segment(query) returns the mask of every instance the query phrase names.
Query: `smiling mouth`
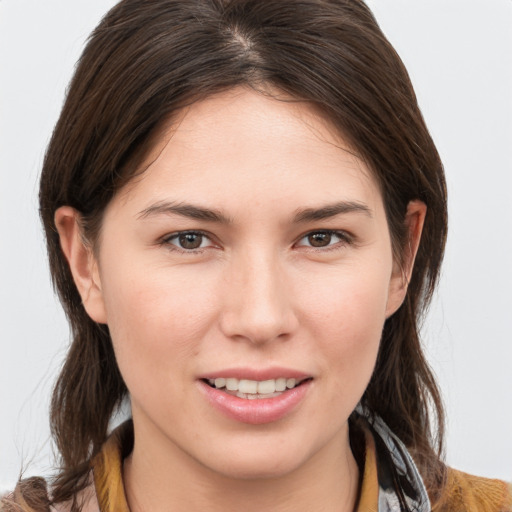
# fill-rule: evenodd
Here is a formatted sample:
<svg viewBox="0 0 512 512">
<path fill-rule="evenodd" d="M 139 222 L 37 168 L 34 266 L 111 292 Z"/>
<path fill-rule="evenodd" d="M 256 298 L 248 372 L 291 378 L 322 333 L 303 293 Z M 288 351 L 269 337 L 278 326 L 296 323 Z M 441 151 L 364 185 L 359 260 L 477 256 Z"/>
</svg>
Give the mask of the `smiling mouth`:
<svg viewBox="0 0 512 512">
<path fill-rule="evenodd" d="M 293 389 L 312 379 L 309 377 L 301 379 L 289 378 L 281 378 L 259 381 L 246 379 L 228 378 L 219 377 L 214 379 L 203 379 L 203 381 L 211 387 L 219 390 L 233 396 L 244 399 L 265 399 L 277 397 L 289 390 Z"/>
</svg>

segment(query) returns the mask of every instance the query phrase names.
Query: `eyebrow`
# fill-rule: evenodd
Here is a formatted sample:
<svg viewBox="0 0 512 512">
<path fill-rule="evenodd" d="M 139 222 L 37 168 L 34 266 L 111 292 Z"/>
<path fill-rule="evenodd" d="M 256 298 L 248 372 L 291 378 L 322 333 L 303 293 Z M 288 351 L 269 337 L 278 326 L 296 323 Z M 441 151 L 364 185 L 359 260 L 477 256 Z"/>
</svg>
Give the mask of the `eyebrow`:
<svg viewBox="0 0 512 512">
<path fill-rule="evenodd" d="M 317 208 L 309 208 L 298 210 L 295 215 L 294 222 L 301 223 L 327 219 L 341 214 L 354 213 L 362 213 L 372 218 L 372 212 L 365 204 L 351 201 L 342 201 L 331 204 Z"/>
<path fill-rule="evenodd" d="M 178 215 L 189 218 L 224 224 L 228 224 L 232 221 L 217 210 L 193 205 L 185 203 L 159 202 L 141 211 L 137 216 L 138 219 L 143 219 L 154 216 L 161 215 Z"/>
<path fill-rule="evenodd" d="M 217 210 L 185 203 L 164 202 L 164 201 L 152 205 L 138 213 L 137 218 L 142 219 L 159 215 L 178 215 L 189 218 L 224 224 L 230 224 L 232 221 L 221 212 Z M 307 208 L 297 210 L 292 221 L 295 223 L 303 223 L 330 218 L 341 214 L 354 213 L 362 213 L 372 218 L 372 212 L 367 206 L 362 203 L 350 201 L 342 201 L 317 208 Z"/>
</svg>

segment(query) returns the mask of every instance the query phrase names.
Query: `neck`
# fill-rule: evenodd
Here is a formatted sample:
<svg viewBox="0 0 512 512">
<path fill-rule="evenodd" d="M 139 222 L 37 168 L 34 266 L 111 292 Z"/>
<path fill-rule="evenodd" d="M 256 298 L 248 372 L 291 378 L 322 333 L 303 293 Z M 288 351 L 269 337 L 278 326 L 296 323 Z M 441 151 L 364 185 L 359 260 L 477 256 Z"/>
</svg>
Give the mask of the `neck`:
<svg viewBox="0 0 512 512">
<path fill-rule="evenodd" d="M 162 449 L 161 438 L 153 436 L 137 436 L 133 452 L 124 462 L 124 484 L 128 502 L 131 512 L 153 511 L 196 512 L 207 510 L 211 512 L 222 512 L 239 509 L 248 512 L 259 512 L 264 509 L 279 512 L 321 511 L 326 512 L 353 512 L 357 501 L 359 486 L 359 469 L 350 449 L 347 424 L 346 432 L 330 441 L 300 466 L 284 474 L 254 478 L 238 478 L 212 471 L 168 441 L 167 449 Z"/>
</svg>

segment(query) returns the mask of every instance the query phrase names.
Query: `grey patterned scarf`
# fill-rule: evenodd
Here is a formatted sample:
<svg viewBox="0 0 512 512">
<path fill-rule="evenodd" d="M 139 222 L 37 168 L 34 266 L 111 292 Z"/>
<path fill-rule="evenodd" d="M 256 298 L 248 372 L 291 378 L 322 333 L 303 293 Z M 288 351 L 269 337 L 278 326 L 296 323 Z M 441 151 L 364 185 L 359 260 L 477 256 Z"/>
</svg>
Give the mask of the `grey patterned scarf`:
<svg viewBox="0 0 512 512">
<path fill-rule="evenodd" d="M 367 420 L 373 433 L 376 445 L 379 489 L 379 501 L 378 512 L 431 512 L 431 507 L 427 492 L 418 470 L 411 456 L 404 445 L 380 417 L 371 415 L 360 406 L 356 411 Z"/>
</svg>

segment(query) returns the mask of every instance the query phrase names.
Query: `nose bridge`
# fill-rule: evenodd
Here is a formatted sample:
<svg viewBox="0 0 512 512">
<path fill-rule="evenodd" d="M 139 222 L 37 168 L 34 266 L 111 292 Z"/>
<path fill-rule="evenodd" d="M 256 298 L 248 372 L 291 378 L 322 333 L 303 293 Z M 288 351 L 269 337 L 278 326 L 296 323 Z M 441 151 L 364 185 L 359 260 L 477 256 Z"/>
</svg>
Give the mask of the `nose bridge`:
<svg viewBox="0 0 512 512">
<path fill-rule="evenodd" d="M 274 252 L 260 248 L 244 252 L 232 262 L 225 300 L 225 306 L 222 318 L 222 327 L 225 334 L 231 337 L 244 338 L 254 343 L 262 343 L 284 337 L 294 331 L 295 321 L 293 310 L 287 289 L 285 272 L 278 257 Z"/>
</svg>

